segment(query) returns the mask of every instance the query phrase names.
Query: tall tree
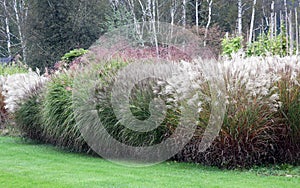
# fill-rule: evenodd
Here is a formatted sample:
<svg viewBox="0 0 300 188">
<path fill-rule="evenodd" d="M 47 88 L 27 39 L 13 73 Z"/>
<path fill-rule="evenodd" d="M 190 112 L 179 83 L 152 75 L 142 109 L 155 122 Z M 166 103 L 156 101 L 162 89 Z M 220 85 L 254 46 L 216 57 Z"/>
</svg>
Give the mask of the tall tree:
<svg viewBox="0 0 300 188">
<path fill-rule="evenodd" d="M 237 33 L 240 37 L 242 34 L 242 27 L 243 29 L 242 25 L 243 11 L 243 4 L 242 0 L 238 0 L 238 25 L 237 27 L 238 29 Z"/>
<path fill-rule="evenodd" d="M 186 17 L 187 17 L 186 13 L 187 7 L 186 8 L 187 4 L 187 0 L 182 0 L 182 24 L 185 28 L 186 24 Z"/>
<path fill-rule="evenodd" d="M 205 30 L 204 45 L 205 47 L 206 45 L 206 41 L 208 33 L 208 30 L 211 23 L 212 9 L 213 0 L 207 0 L 208 6 L 209 7 L 208 10 L 208 17 L 207 21 L 208 19 L 207 24 Z"/>
<path fill-rule="evenodd" d="M 33 0 L 29 0 L 31 7 L 28 13 L 28 26 L 30 29 L 27 34 L 28 36 L 28 62 L 33 66 L 38 66 L 42 67 L 49 66 L 53 66 L 56 61 L 60 60 L 61 56 L 72 49 L 77 48 L 88 48 L 96 39 L 100 37 L 101 33 L 105 32 L 107 28 L 103 23 L 105 23 L 106 16 L 109 12 L 113 12 L 108 1 L 96 0 L 84 1 L 86 0 L 67 0 L 63 1 L 59 0 L 41 0 L 37 1 Z"/>
<path fill-rule="evenodd" d="M 9 13 L 7 0 L 3 0 L 2 5 L 3 10 L 4 14 L 4 16 L 3 14 L 5 22 L 4 29 L 5 27 L 4 31 L 6 39 L 7 48 L 6 48 L 8 56 L 11 56 L 12 55 L 11 50 L 12 43 L 11 38 L 10 24 Z"/>
<path fill-rule="evenodd" d="M 253 34 L 254 23 L 255 17 L 256 0 L 253 0 L 252 14 L 250 26 L 249 35 L 248 43 L 250 44 L 252 42 Z"/>
</svg>

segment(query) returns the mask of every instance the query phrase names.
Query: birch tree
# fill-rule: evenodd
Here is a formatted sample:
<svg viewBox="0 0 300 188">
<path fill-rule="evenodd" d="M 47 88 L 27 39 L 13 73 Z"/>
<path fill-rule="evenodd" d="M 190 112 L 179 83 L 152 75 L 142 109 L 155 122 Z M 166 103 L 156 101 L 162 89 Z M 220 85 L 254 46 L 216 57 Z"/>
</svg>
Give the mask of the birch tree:
<svg viewBox="0 0 300 188">
<path fill-rule="evenodd" d="M 205 29 L 204 46 L 206 46 L 206 41 L 208 33 L 208 30 L 211 23 L 212 9 L 213 0 L 207 0 L 208 6 L 209 7 L 208 10 L 208 19 L 207 24 Z"/>
<path fill-rule="evenodd" d="M 254 24 L 255 18 L 255 12 L 256 4 L 256 0 L 253 0 L 252 13 L 250 26 L 249 35 L 248 43 L 250 44 L 252 43 L 253 33 Z"/>
<path fill-rule="evenodd" d="M 11 39 L 10 22 L 9 15 L 7 0 L 3 0 L 2 4 L 3 12 L 4 13 L 3 16 L 5 21 L 5 25 L 4 25 L 3 29 L 2 33 L 3 32 L 6 38 L 5 40 L 6 42 L 6 48 L 8 56 L 12 56 L 11 49 L 12 44 Z"/>
<path fill-rule="evenodd" d="M 28 16 L 28 2 L 23 0 L 14 0 L 13 2 L 13 6 L 15 17 L 15 22 L 17 26 L 18 30 L 18 39 L 19 39 L 22 52 L 23 60 L 24 63 L 27 63 L 27 57 L 26 42 L 25 29 Z"/>
<path fill-rule="evenodd" d="M 238 27 L 237 31 L 238 30 L 237 32 L 239 36 L 242 36 L 242 23 L 243 9 L 243 4 L 242 0 L 238 0 L 238 25 L 237 29 Z"/>
<path fill-rule="evenodd" d="M 177 0 L 171 0 L 171 6 L 170 10 L 171 16 L 171 24 L 174 25 L 175 19 L 175 15 L 177 11 Z"/>
<path fill-rule="evenodd" d="M 295 20 L 296 34 L 296 55 L 300 54 L 299 53 L 299 27 L 298 24 L 299 26 L 298 21 L 298 10 L 296 6 L 295 8 Z"/>
<path fill-rule="evenodd" d="M 195 15 L 196 23 L 196 27 L 197 35 L 199 32 L 199 7 L 201 3 L 201 2 L 198 1 L 200 0 L 196 0 L 195 3 Z"/>
<path fill-rule="evenodd" d="M 181 17 L 182 21 L 182 24 L 185 28 L 186 26 L 186 12 L 187 0 L 183 0 L 182 3 L 182 19 Z"/>
<path fill-rule="evenodd" d="M 287 0 L 284 0 L 285 17 L 285 26 L 287 35 L 286 39 L 286 43 L 287 47 L 286 46 L 287 54 L 289 53 L 289 36 L 288 38 L 289 33 L 288 28 L 289 30 L 288 23 L 288 16 L 289 18 L 287 4 Z"/>
</svg>

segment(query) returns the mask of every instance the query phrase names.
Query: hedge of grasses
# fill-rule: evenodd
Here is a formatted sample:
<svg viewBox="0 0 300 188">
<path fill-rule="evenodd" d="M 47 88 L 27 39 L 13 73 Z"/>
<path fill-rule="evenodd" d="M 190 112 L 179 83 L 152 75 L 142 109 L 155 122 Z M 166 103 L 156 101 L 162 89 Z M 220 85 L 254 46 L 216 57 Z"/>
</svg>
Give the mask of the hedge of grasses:
<svg viewBox="0 0 300 188">
<path fill-rule="evenodd" d="M 298 57 L 254 57 L 250 58 L 234 57 L 232 59 L 216 62 L 211 66 L 218 66 L 225 81 L 227 111 L 219 135 L 205 152 L 201 152 L 198 147 L 210 115 L 211 106 L 208 99 L 199 98 L 199 124 L 192 140 L 173 159 L 175 160 L 193 162 L 216 166 L 223 168 L 249 167 L 254 165 L 277 164 L 289 163 L 294 164 L 299 164 L 300 154 L 300 96 L 299 92 L 300 84 L 300 63 Z M 93 74 L 84 74 L 81 69 L 71 70 L 54 75 L 44 88 L 39 93 L 33 92 L 31 96 L 27 97 L 15 113 L 17 124 L 25 135 L 31 138 L 40 140 L 77 151 L 89 151 L 90 149 L 80 134 L 79 128 L 85 122 L 75 121 L 72 101 L 73 77 L 77 72 L 88 79 L 94 79 Z M 129 145 L 140 146 L 156 144 L 169 137 L 177 126 L 180 113 L 175 104 L 177 99 L 171 94 L 161 92 L 156 93 L 151 90 L 153 85 L 148 86 L 143 83 L 139 83 L 140 87 L 134 88 L 130 97 L 131 111 L 136 118 L 143 120 L 150 116 L 148 107 L 150 99 L 156 95 L 160 95 L 168 101 L 175 101 L 168 110 L 165 120 L 157 129 L 148 133 L 137 133 L 119 124 L 110 103 L 111 87 L 117 72 L 128 64 L 120 61 L 112 61 L 110 62 L 103 62 L 93 67 L 93 73 L 97 73 L 98 83 L 92 86 L 81 83 L 83 91 L 92 91 L 96 109 L 99 117 L 110 134 L 116 139 Z M 188 73 L 195 83 L 202 83 L 201 72 L 198 67 L 202 60 L 196 60 L 188 65 Z M 201 93 L 206 93 L 209 99 L 209 91 L 206 83 L 201 86 Z M 92 116 L 88 111 L 83 116 Z M 154 83 L 158 80 L 153 80 L 147 83 Z"/>
</svg>

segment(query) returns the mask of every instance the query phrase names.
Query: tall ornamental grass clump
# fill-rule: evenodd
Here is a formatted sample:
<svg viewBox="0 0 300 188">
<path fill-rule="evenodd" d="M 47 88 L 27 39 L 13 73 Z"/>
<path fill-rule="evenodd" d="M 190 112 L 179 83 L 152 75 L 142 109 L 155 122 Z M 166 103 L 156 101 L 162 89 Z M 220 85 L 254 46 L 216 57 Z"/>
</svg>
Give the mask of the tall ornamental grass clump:
<svg viewBox="0 0 300 188">
<path fill-rule="evenodd" d="M 202 136 L 202 132 L 197 132 L 191 142 L 174 158 L 181 161 L 190 161 L 227 168 L 246 167 L 257 165 L 279 163 L 299 163 L 299 110 L 298 106 L 299 102 L 298 93 L 299 87 L 299 59 L 296 57 L 287 57 L 283 58 L 277 57 L 258 57 L 244 58 L 240 56 L 233 56 L 232 59 L 223 61 L 213 66 L 218 66 L 224 79 L 226 87 L 226 112 L 222 126 L 219 135 L 208 149 L 204 152 L 200 152 L 198 147 Z M 211 105 L 206 105 L 200 114 L 200 120 L 206 120 L 210 118 Z M 190 74 L 200 75 L 197 69 L 191 69 Z"/>
<path fill-rule="evenodd" d="M 41 112 L 41 119 L 42 123 L 43 135 L 44 139 L 49 143 L 76 151 L 82 151 L 87 149 L 78 128 L 77 129 L 73 110 L 72 99 L 72 95 L 73 77 L 72 73 L 67 71 L 53 76 L 47 85 L 45 90 L 44 95 Z"/>
<path fill-rule="evenodd" d="M 289 162 L 299 164 L 300 154 L 300 90 L 300 62 L 299 58 L 295 56 L 292 56 L 281 59 L 277 58 L 271 59 L 272 58 L 267 58 L 274 63 L 274 70 L 277 74 L 281 75 L 281 79 L 275 84 L 278 88 L 279 96 L 279 100 L 282 104 L 280 109 L 277 115 L 280 119 L 278 123 L 282 129 L 277 133 L 279 137 L 278 148 L 277 154 L 280 162 Z"/>
<path fill-rule="evenodd" d="M 76 87 L 78 90 L 75 96 L 81 98 L 76 102 L 76 106 L 79 105 L 87 108 L 86 110 L 82 109 L 76 114 L 77 118 L 77 123 L 79 127 L 84 128 L 86 124 L 91 125 L 97 124 L 99 120 L 111 137 L 123 143 L 132 146 L 147 146 L 156 144 L 161 142 L 164 137 L 164 135 L 168 133 L 168 128 L 164 125 L 160 126 L 156 129 L 149 132 L 140 132 L 129 129 L 119 121 L 115 114 L 111 100 L 113 84 L 116 81 L 117 73 L 129 64 L 125 62 L 112 60 L 101 64 L 92 65 L 82 72 L 78 71 L 80 78 L 77 78 Z M 155 80 L 144 80 L 138 83 L 133 87 L 129 99 L 130 111 L 133 118 L 141 120 L 145 120 L 150 117 L 149 106 L 150 101 L 154 98 L 155 94 L 152 89 L 155 84 Z M 92 100 L 97 114 L 91 112 L 88 104 L 80 103 L 87 101 L 81 99 L 87 99 Z M 96 84 L 91 85 L 83 81 L 89 82 L 90 80 L 95 81 Z M 95 127 L 94 133 L 97 133 L 100 127 Z M 118 101 L 121 103 L 124 101 Z"/>
<path fill-rule="evenodd" d="M 27 96 L 23 98 L 19 105 L 19 107 L 16 111 L 14 115 L 15 122 L 17 127 L 20 131 L 22 135 L 22 136 L 38 141 L 46 142 L 45 141 L 43 134 L 43 129 L 42 125 L 43 125 L 41 114 L 43 98 L 43 90 L 45 89 L 44 84 L 38 84 L 30 89 L 27 93 Z"/>
<path fill-rule="evenodd" d="M 6 89 L 4 88 L 7 82 L 7 77 L 14 74 L 28 73 L 28 70 L 26 66 L 24 65 L 8 64 L 10 65 L 1 65 L 0 68 L 0 122 L 3 123 L 4 123 L 7 118 L 7 114 L 8 116 L 5 100 L 6 99 L 4 95 L 5 95 Z"/>
</svg>

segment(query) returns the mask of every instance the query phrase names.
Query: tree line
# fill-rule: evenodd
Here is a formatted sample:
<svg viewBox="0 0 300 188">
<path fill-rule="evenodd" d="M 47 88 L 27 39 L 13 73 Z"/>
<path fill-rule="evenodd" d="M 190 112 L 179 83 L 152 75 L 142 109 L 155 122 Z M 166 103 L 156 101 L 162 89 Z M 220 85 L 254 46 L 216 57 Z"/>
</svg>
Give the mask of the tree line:
<svg viewBox="0 0 300 188">
<path fill-rule="evenodd" d="M 75 48 L 87 48 L 98 38 L 104 33 L 122 25 L 146 21 L 160 21 L 183 26 L 192 30 L 203 37 L 205 45 L 211 46 L 220 43 L 220 38 L 224 36 L 226 32 L 236 36 L 243 36 L 248 43 L 253 42 L 261 33 L 271 33 L 271 35 L 277 35 L 283 25 L 287 34 L 286 40 L 288 40 L 289 50 L 299 49 L 299 12 L 300 0 L 88 0 L 41 0 L 37 1 L 33 0 L 0 0 L 0 57 L 12 57 L 18 54 L 22 56 L 22 61 L 33 67 L 39 67 L 52 66 L 65 53 Z M 214 43 L 210 40 L 217 40 Z"/>
</svg>

